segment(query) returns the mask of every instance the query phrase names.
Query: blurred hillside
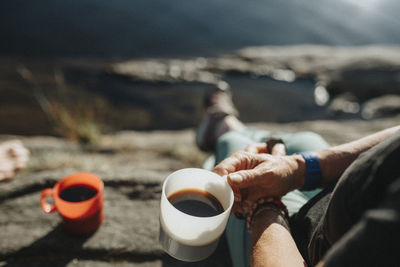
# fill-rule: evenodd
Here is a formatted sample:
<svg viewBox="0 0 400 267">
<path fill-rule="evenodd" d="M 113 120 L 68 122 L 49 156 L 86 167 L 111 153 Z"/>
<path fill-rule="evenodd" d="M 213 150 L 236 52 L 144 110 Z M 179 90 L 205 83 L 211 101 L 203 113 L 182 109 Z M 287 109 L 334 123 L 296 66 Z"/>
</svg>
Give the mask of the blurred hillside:
<svg viewBox="0 0 400 267">
<path fill-rule="evenodd" d="M 296 1 L 292 0 L 255 0 L 248 2 L 237 0 L 195 0 L 191 1 L 141 0 L 130 1 L 122 0 L 83 0 L 79 1 L 45 0 L 28 1 L 20 0 L 3 0 L 0 12 L 0 29 L 2 40 L 0 44 L 0 56 L 9 56 L 44 58 L 75 57 L 116 58 L 135 58 L 166 57 L 170 58 L 193 57 L 215 57 L 248 46 L 314 44 L 342 46 L 381 44 L 400 44 L 400 36 L 398 32 L 400 22 L 398 18 L 400 3 L 395 0 L 339 0 L 335 1 L 323 0 Z"/>
</svg>

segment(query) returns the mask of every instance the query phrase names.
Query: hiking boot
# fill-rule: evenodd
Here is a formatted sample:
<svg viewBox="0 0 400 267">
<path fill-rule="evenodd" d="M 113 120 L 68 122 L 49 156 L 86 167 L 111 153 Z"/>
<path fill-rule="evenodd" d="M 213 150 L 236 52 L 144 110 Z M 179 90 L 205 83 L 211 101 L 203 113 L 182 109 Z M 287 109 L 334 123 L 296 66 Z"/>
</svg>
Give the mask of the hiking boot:
<svg viewBox="0 0 400 267">
<path fill-rule="evenodd" d="M 221 88 L 222 87 L 215 88 L 206 94 L 203 100 L 203 105 L 205 113 L 201 123 L 197 129 L 196 136 L 196 143 L 200 149 L 207 152 L 211 151 L 215 151 L 216 141 L 217 143 L 217 138 L 221 135 L 224 119 L 226 116 L 231 115 L 238 117 L 238 113 L 239 114 L 232 101 L 232 96 L 230 90 L 226 86 Z"/>
</svg>

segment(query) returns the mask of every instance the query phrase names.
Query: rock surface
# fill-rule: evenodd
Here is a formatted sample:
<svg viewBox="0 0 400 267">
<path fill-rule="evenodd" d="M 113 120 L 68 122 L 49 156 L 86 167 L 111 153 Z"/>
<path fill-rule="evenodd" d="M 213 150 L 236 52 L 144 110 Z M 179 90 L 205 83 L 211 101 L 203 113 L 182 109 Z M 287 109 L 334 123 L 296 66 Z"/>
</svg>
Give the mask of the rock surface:
<svg viewBox="0 0 400 267">
<path fill-rule="evenodd" d="M 204 83 L 215 84 L 224 79 L 230 74 L 234 73 L 256 77 L 271 77 L 276 80 L 292 82 L 297 78 L 310 77 L 317 82 L 324 85 L 333 96 L 347 92 L 350 92 L 361 100 L 365 100 L 385 94 L 400 94 L 400 48 L 396 46 L 371 46 L 349 47 L 337 47 L 314 45 L 298 45 L 296 46 L 281 46 L 247 47 L 232 54 L 210 59 L 201 58 L 194 60 L 175 60 L 153 61 L 134 60 L 111 65 L 110 72 L 128 77 L 134 80 L 148 81 L 191 82 L 195 81 Z"/>
<path fill-rule="evenodd" d="M 248 47 L 229 54 L 211 58 L 121 60 L 107 61 L 103 59 L 70 59 L 44 60 L 7 58 L 0 62 L 0 133 L 43 134 L 59 135 L 73 138 L 77 128 L 81 135 L 93 135 L 93 129 L 108 130 L 132 129 L 136 130 L 179 129 L 194 127 L 201 119 L 201 100 L 206 91 L 217 86 L 229 84 L 232 89 L 235 103 L 240 111 L 242 120 L 249 123 L 258 121 L 279 122 L 349 118 L 362 118 L 363 104 L 372 99 L 387 94 L 400 96 L 400 48 L 396 46 L 370 46 L 342 47 L 299 45 L 293 46 Z M 398 113 L 400 103 L 391 101 L 389 109 L 387 100 L 374 101 L 373 111 L 369 108 L 366 112 L 386 116 Z M 341 96 L 350 93 L 355 100 L 350 103 Z M 19 123 L 25 121 L 28 116 L 30 123 Z M 319 100 L 313 101 L 317 94 Z"/>
<path fill-rule="evenodd" d="M 207 155 L 199 151 L 194 144 L 194 131 L 190 129 L 179 131 L 163 131 L 143 132 L 125 131 L 102 137 L 95 145 L 81 145 L 58 138 L 42 136 L 31 137 L 21 136 L 0 136 L 0 140 L 19 138 L 31 150 L 31 159 L 28 167 L 11 180 L 0 184 L 0 266 L 139 266 L 231 266 L 226 241 L 222 239 L 216 252 L 208 259 L 200 263 L 186 264 L 173 259 L 164 253 L 158 243 L 158 214 L 161 185 L 164 178 L 174 170 L 187 167 L 200 167 Z M 63 176 L 78 171 L 86 171 L 95 173 L 103 179 L 105 184 L 105 222 L 92 236 L 76 237 L 65 234 L 60 227 L 60 217 L 56 214 L 44 214 L 39 207 L 40 190 L 52 186 Z M 352 121 L 311 121 L 281 124 L 275 123 L 252 124 L 251 127 L 276 131 L 293 132 L 301 130 L 311 130 L 321 134 L 332 145 L 356 139 L 384 128 L 399 124 L 400 116 L 367 121 L 358 120 Z"/>
</svg>

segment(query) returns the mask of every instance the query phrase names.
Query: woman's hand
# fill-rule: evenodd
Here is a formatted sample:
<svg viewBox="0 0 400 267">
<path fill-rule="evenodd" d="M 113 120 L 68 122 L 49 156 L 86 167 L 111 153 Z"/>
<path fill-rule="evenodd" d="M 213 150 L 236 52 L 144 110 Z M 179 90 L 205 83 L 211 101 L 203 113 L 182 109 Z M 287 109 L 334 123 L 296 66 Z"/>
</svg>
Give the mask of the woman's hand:
<svg viewBox="0 0 400 267">
<path fill-rule="evenodd" d="M 304 175 L 305 168 L 302 172 L 299 161 L 303 161 L 301 155 L 283 156 L 276 156 L 264 153 L 260 154 L 251 153 L 242 151 L 238 151 L 228 158 L 223 161 L 214 168 L 214 172 L 220 175 L 227 175 L 229 184 L 235 189 L 241 189 L 246 188 L 258 191 L 262 195 L 258 197 L 265 196 L 273 196 L 280 197 L 293 190 L 301 186 L 301 175 Z"/>
<path fill-rule="evenodd" d="M 228 158 L 223 161 L 214 168 L 214 172 L 220 175 L 227 175 L 228 181 L 234 192 L 236 205 L 233 212 L 241 214 L 246 213 L 253 202 L 262 197 L 269 196 L 281 197 L 290 191 L 301 187 L 304 182 L 305 168 L 303 158 L 299 155 L 283 156 L 281 144 L 276 144 L 273 148 L 272 154 L 267 154 L 268 150 L 265 144 L 255 144 L 248 147 L 246 151 L 253 151 L 256 153 L 242 151 L 238 151 Z"/>
</svg>

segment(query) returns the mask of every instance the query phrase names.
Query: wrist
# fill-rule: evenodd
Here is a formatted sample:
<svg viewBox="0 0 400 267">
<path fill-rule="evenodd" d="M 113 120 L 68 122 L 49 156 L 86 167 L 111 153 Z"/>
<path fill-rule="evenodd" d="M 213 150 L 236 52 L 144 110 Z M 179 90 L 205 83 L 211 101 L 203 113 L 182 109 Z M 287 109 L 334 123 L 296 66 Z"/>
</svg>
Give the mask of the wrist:
<svg viewBox="0 0 400 267">
<path fill-rule="evenodd" d="M 279 225 L 279 226 L 284 228 L 288 231 L 290 232 L 290 230 L 289 223 L 287 218 L 282 212 L 275 208 L 271 205 L 267 205 L 259 210 L 256 214 L 254 214 L 253 218 L 251 221 L 250 229 L 251 234 L 256 236 L 261 234 L 267 228 L 273 225 Z"/>
<path fill-rule="evenodd" d="M 322 183 L 322 172 L 320 167 L 319 160 L 317 153 L 315 152 L 309 151 L 311 152 L 303 152 L 295 153 L 301 155 L 304 160 L 305 164 L 305 172 L 303 185 L 300 189 L 300 190 L 305 191 L 313 190 L 320 187 Z"/>
<path fill-rule="evenodd" d="M 255 220 L 258 221 L 256 218 L 260 217 L 260 214 L 265 215 L 266 213 L 270 215 L 272 211 L 272 216 L 269 218 L 268 216 L 268 222 L 266 221 L 261 225 L 267 225 L 270 220 L 272 219 L 271 223 L 277 222 L 283 225 L 288 229 L 288 222 L 289 216 L 287 208 L 280 199 L 272 197 L 263 197 L 254 202 L 250 211 L 247 217 L 247 227 L 249 231 L 252 231 L 253 224 Z"/>
<path fill-rule="evenodd" d="M 295 154 L 290 157 L 293 157 L 296 167 L 294 172 L 293 179 L 293 186 L 292 190 L 299 189 L 303 187 L 305 183 L 306 175 L 306 164 L 305 160 L 302 155 L 298 154 Z"/>
</svg>

